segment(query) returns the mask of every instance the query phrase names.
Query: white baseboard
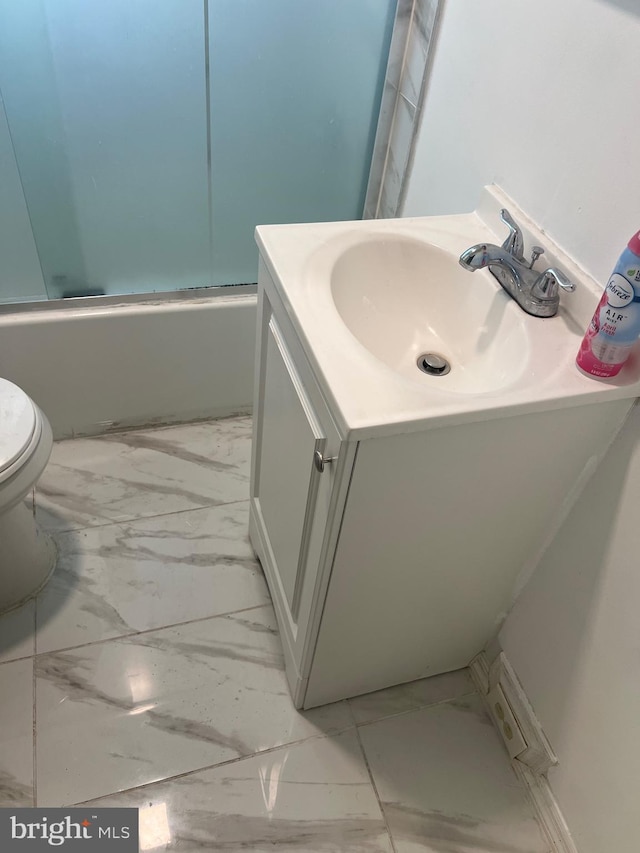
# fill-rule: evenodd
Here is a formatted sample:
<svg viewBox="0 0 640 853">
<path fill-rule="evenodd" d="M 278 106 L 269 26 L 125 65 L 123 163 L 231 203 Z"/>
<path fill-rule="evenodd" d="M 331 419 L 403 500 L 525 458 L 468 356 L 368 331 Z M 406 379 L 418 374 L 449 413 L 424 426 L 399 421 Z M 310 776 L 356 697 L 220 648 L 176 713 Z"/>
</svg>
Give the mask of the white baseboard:
<svg viewBox="0 0 640 853">
<path fill-rule="evenodd" d="M 547 840 L 551 845 L 551 849 L 560 853 L 578 853 L 577 849 L 546 776 L 536 773 L 514 758 L 512 765 L 518 777 L 522 783 Z"/>
<path fill-rule="evenodd" d="M 511 666 L 502 652 L 490 667 L 485 653 L 481 653 L 469 663 L 470 674 L 503 741 L 504 737 L 488 700 L 489 691 L 495 684 L 499 684 L 515 718 L 527 748 L 511 761 L 514 771 L 524 787 L 546 839 L 555 853 L 578 853 L 577 849 L 548 780 L 546 773 L 558 761 Z"/>
<path fill-rule="evenodd" d="M 489 665 L 487 657 L 485 653 L 481 652 L 469 663 L 469 670 L 471 678 L 482 697 L 486 697 L 489 689 Z"/>
</svg>

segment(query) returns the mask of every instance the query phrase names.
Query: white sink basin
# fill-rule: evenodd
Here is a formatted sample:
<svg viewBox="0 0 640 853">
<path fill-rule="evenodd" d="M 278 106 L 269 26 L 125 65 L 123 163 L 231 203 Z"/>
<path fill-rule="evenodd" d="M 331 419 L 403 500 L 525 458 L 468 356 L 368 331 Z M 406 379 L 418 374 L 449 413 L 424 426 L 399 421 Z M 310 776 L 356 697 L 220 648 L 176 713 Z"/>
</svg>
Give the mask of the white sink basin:
<svg viewBox="0 0 640 853">
<path fill-rule="evenodd" d="M 373 355 L 402 376 L 417 383 L 456 393 L 483 393 L 508 386 L 520 376 L 528 363 L 530 351 L 525 316 L 505 292 L 486 281 L 486 275 L 472 275 L 459 265 L 457 256 L 422 241 L 391 233 L 377 236 L 363 235 L 363 239 L 338 254 L 330 273 L 331 294 L 340 317 L 355 338 Z M 417 362 L 421 355 L 432 351 L 449 361 L 451 371 L 445 375 L 429 375 L 418 369 Z"/>
<path fill-rule="evenodd" d="M 575 365 L 575 355 L 603 287 L 591 279 L 521 212 L 496 186 L 486 188 L 478 212 L 452 216 L 265 226 L 257 228 L 257 239 L 268 274 L 268 298 L 281 302 L 326 398 L 332 402 L 338 428 L 345 437 L 367 437 L 428 429 L 447 422 L 453 424 L 640 396 L 640 359 L 634 358 L 613 381 L 601 382 L 583 375 Z M 510 298 L 487 269 L 469 273 L 458 264 L 458 256 L 471 245 L 481 242 L 501 243 L 506 235 L 498 212 L 506 206 L 523 229 L 526 246 L 543 245 L 546 251 L 535 268 L 558 267 L 578 286 L 574 293 L 563 294 L 557 316 L 545 319 L 529 316 Z M 436 352 L 452 364 L 448 375 L 426 375 L 415 364 L 424 352 Z"/>
</svg>

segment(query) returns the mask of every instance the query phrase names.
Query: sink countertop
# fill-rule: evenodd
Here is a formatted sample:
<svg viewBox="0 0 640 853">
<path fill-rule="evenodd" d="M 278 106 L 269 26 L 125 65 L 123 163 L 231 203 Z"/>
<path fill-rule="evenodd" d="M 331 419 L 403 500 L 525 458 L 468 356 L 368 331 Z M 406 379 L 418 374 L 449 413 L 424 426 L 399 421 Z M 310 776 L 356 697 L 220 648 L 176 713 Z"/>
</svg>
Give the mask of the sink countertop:
<svg viewBox="0 0 640 853">
<path fill-rule="evenodd" d="M 277 290 L 326 398 L 333 406 L 336 423 L 344 438 L 361 439 L 522 414 L 640 396 L 640 354 L 637 348 L 622 372 L 613 380 L 601 381 L 584 376 L 575 365 L 576 352 L 603 288 L 554 245 L 497 186 L 487 187 L 477 211 L 460 215 L 286 225 L 267 225 L 256 228 L 256 239 Z M 454 260 L 473 243 L 486 242 L 501 244 L 506 235 L 498 217 L 500 208 L 507 207 L 524 231 L 527 250 L 534 244 L 545 246 L 545 254 L 536 264 L 536 270 L 558 265 L 578 285 L 575 294 L 562 293 L 560 309 L 555 317 L 545 319 L 530 317 L 507 295 L 487 269 L 468 274 L 470 294 L 478 286 L 492 288 L 492 301 L 511 322 L 524 326 L 528 342 L 519 376 L 501 388 L 457 394 L 443 388 L 444 377 L 423 376 L 416 370 L 416 379 L 408 379 L 377 358 L 359 342 L 342 320 L 332 296 L 330 278 L 336 261 L 350 248 L 363 242 L 375 241 L 378 255 L 386 237 L 391 243 L 399 238 L 423 242 L 451 254 Z"/>
</svg>

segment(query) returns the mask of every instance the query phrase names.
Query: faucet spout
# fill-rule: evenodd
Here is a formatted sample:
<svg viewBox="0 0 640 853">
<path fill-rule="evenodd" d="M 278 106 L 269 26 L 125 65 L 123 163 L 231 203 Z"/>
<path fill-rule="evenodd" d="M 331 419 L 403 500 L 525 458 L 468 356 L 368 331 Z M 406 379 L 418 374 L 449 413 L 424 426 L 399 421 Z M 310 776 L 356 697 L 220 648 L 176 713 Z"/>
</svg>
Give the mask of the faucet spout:
<svg viewBox="0 0 640 853">
<path fill-rule="evenodd" d="M 510 235 L 502 246 L 489 243 L 479 243 L 471 246 L 460 255 L 459 262 L 464 269 L 473 272 L 486 267 L 501 286 L 526 313 L 538 317 L 552 317 L 557 313 L 559 305 L 559 288 L 569 291 L 575 289 L 575 285 L 559 270 L 550 268 L 541 273 L 533 269 L 534 263 L 545 250 L 534 245 L 530 262 L 526 262 L 523 253 L 522 232 L 506 210 L 501 210 L 502 220 L 510 227 Z"/>
<path fill-rule="evenodd" d="M 521 276 L 514 262 L 513 256 L 503 248 L 493 244 L 480 243 L 470 247 L 460 255 L 459 262 L 462 267 L 472 272 L 488 267 L 499 266 L 506 268 L 510 273 L 516 288 L 521 289 Z"/>
</svg>

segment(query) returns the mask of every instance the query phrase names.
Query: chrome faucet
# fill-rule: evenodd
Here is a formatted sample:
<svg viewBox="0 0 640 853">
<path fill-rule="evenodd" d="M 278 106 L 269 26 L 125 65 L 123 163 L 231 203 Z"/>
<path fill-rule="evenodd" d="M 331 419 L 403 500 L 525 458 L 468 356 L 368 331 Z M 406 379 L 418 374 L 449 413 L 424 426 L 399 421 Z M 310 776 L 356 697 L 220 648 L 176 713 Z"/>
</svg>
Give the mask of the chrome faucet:
<svg viewBox="0 0 640 853">
<path fill-rule="evenodd" d="M 492 244 L 484 243 L 473 245 L 461 254 L 459 261 L 462 266 L 471 272 L 487 267 L 500 284 L 525 312 L 537 317 L 551 317 L 557 313 L 560 299 L 559 290 L 574 291 L 576 286 L 559 269 L 549 268 L 541 273 L 534 270 L 533 266 L 540 255 L 544 253 L 544 249 L 537 246 L 532 247 L 532 256 L 528 263 L 524 256 L 524 242 L 522 232 L 507 210 L 503 209 L 501 213 L 502 220 L 509 228 L 509 234 L 501 247 Z"/>
</svg>

